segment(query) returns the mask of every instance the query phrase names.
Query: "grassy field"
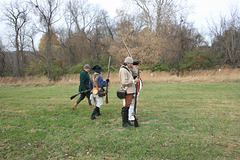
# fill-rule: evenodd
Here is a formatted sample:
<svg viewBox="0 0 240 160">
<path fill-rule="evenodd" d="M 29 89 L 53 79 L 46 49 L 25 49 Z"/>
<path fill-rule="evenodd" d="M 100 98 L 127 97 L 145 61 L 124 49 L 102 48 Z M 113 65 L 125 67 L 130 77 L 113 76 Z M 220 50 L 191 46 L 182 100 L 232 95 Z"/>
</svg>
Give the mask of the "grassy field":
<svg viewBox="0 0 240 160">
<path fill-rule="evenodd" d="M 104 106 L 101 110 L 102 115 L 95 120 L 89 120 L 92 110 L 88 110 L 87 100 L 83 100 L 74 112 L 70 110 L 76 99 L 71 101 L 69 97 L 77 92 L 78 86 L 59 86 L 53 85 L 42 87 L 0 87 L 0 159 L 113 159 L 204 159 L 240 159 L 240 83 L 217 83 L 213 84 L 201 83 L 179 84 L 157 83 L 145 83 L 139 99 L 138 111 L 138 115 L 140 127 L 136 128 L 121 128 L 121 107 L 122 101 L 116 98 L 116 91 L 120 85 L 110 85 L 109 104 Z"/>
</svg>

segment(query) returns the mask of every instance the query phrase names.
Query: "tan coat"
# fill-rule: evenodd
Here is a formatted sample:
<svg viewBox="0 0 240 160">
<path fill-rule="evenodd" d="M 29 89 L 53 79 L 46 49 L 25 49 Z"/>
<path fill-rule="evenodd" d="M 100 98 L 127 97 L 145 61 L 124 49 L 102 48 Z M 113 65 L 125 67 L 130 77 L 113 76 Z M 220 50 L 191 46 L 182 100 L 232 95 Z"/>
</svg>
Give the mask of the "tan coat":
<svg viewBox="0 0 240 160">
<path fill-rule="evenodd" d="M 138 69 L 137 69 L 133 67 L 131 70 L 132 72 L 133 77 L 138 76 Z"/>
<path fill-rule="evenodd" d="M 125 89 L 127 92 L 127 94 L 131 94 L 136 92 L 136 90 L 134 80 L 132 74 L 132 73 L 127 66 L 121 66 L 120 69 L 119 73 L 120 81 L 122 89 Z"/>
</svg>

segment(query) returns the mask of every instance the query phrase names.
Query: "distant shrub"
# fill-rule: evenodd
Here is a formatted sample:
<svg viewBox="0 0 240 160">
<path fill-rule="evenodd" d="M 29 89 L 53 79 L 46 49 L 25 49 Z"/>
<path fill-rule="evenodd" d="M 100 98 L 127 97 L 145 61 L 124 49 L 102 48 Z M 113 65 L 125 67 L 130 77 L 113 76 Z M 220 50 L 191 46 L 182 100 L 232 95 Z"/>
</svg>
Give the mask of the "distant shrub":
<svg viewBox="0 0 240 160">
<path fill-rule="evenodd" d="M 84 64 L 80 63 L 79 64 L 69 67 L 68 68 L 68 73 L 71 74 L 77 74 L 81 72 L 83 68 Z"/>
<path fill-rule="evenodd" d="M 45 62 L 43 61 L 32 61 L 29 63 L 29 67 L 25 70 L 26 75 L 29 76 L 37 75 L 40 76 L 47 76 L 47 66 Z M 56 64 L 53 64 L 51 68 L 52 78 L 52 80 L 56 81 L 60 79 L 61 77 L 62 76 L 67 73 L 66 69 L 65 69 L 60 66 Z"/>
<path fill-rule="evenodd" d="M 220 60 L 225 58 L 225 53 L 223 52 L 218 54 L 217 53 L 216 58 L 218 60 Z"/>
<path fill-rule="evenodd" d="M 47 75 L 47 70 L 46 63 L 43 61 L 32 61 L 29 63 L 29 66 L 30 67 L 26 68 L 25 72 L 27 76 L 32 75 Z"/>
<path fill-rule="evenodd" d="M 60 80 L 61 76 L 64 76 L 62 75 L 66 74 L 66 70 L 58 65 L 53 65 L 51 70 L 53 79 L 55 81 Z"/>
<path fill-rule="evenodd" d="M 102 59 L 102 60 L 98 62 L 94 62 L 90 60 L 85 60 L 85 61 L 73 66 L 69 66 L 67 70 L 68 73 L 71 74 L 78 74 L 82 72 L 80 71 L 82 71 L 85 64 L 89 64 L 91 68 L 95 66 L 96 65 L 102 66 L 100 67 L 105 71 L 103 72 L 107 72 L 108 70 L 108 66 L 109 58 L 107 55 L 106 57 Z M 110 68 L 111 71 L 116 71 L 116 69 L 112 66 L 114 65 L 114 61 L 115 60 L 111 59 L 111 63 Z M 89 72 L 92 73 L 92 71 Z"/>
<path fill-rule="evenodd" d="M 141 65 L 140 68 L 140 70 L 151 70 L 152 66 Z"/>
<path fill-rule="evenodd" d="M 163 61 L 159 62 L 151 67 L 150 66 L 151 71 L 170 71 L 171 68 L 169 63 L 165 62 L 166 61 Z"/>
<path fill-rule="evenodd" d="M 92 66 L 91 67 L 93 67 L 93 66 L 99 64 L 97 65 L 101 66 L 101 68 L 105 71 L 103 72 L 108 72 L 108 66 L 109 60 L 109 56 L 104 56 L 106 57 L 101 57 L 101 60 L 97 62 L 91 62 Z M 114 58 L 115 57 L 111 56 L 110 69 L 111 71 L 115 71 L 117 70 L 113 67 L 114 65 Z"/>
<path fill-rule="evenodd" d="M 224 52 L 220 53 L 215 56 L 215 62 L 216 64 L 221 66 L 225 64 L 225 62 L 226 56 Z"/>
<path fill-rule="evenodd" d="M 206 69 L 215 67 L 214 66 L 214 61 L 212 56 L 207 52 L 202 51 L 198 49 L 195 50 L 191 52 L 187 52 L 187 54 L 185 55 L 180 63 L 180 69 L 183 70 L 201 69 Z"/>
</svg>

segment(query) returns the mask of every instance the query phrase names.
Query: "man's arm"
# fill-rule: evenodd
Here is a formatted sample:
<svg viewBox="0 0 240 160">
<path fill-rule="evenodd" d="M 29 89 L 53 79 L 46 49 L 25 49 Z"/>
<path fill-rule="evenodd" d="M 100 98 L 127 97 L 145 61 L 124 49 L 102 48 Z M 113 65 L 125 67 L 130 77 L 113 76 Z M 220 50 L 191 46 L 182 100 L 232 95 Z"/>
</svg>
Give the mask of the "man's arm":
<svg viewBox="0 0 240 160">
<path fill-rule="evenodd" d="M 126 71 L 122 69 L 120 72 L 120 76 L 121 84 L 124 85 L 128 86 L 134 83 L 134 79 L 133 79 L 132 75 L 129 74 L 127 70 Z"/>
<path fill-rule="evenodd" d="M 103 77 L 102 79 L 101 75 L 98 79 L 99 87 L 101 88 L 106 86 L 107 85 L 107 81 L 103 81 Z"/>
</svg>

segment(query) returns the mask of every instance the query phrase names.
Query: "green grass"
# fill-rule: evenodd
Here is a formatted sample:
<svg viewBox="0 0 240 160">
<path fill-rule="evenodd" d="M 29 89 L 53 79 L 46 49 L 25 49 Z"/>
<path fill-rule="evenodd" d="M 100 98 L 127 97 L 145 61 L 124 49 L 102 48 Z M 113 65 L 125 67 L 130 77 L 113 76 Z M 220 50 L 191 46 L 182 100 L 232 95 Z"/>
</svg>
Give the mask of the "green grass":
<svg viewBox="0 0 240 160">
<path fill-rule="evenodd" d="M 0 159 L 93 159 L 202 159 L 238 159 L 240 155 L 240 83 L 204 84 L 167 84 L 145 83 L 142 91 L 140 94 L 137 112 L 139 120 L 140 127 L 136 128 L 121 128 L 121 113 L 122 101 L 116 98 L 116 90 L 121 86 L 117 85 L 110 86 L 109 100 L 109 104 L 104 106 L 101 110 L 102 115 L 95 120 L 89 120 L 92 110 L 88 110 L 87 100 L 86 99 L 78 105 L 77 110 L 71 111 L 70 109 L 77 99 L 71 101 L 69 97 L 77 92 L 78 86 L 59 86 L 37 87 L 0 87 Z"/>
</svg>

